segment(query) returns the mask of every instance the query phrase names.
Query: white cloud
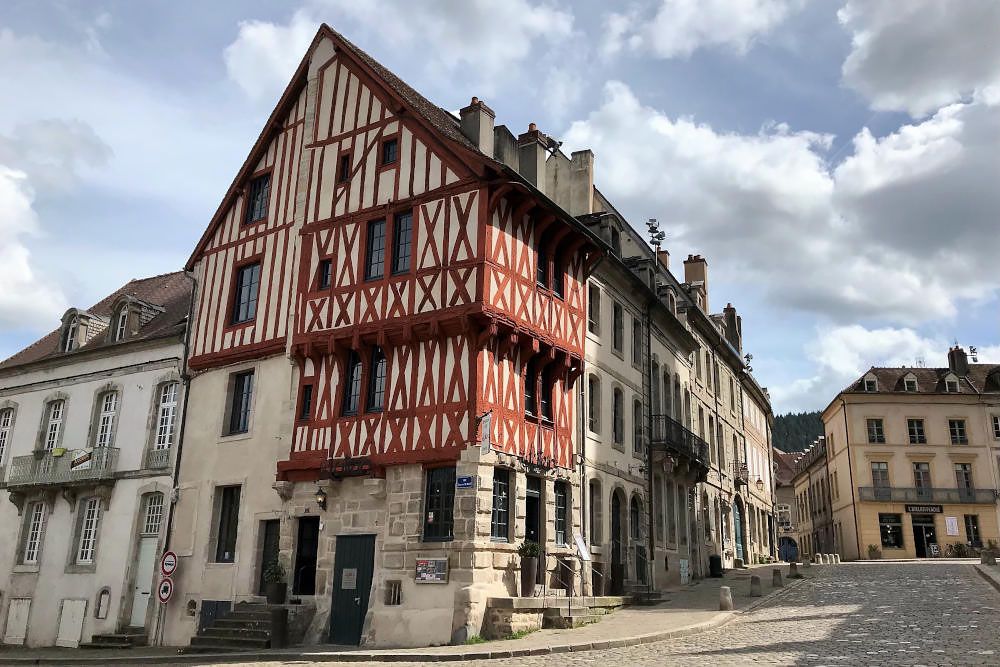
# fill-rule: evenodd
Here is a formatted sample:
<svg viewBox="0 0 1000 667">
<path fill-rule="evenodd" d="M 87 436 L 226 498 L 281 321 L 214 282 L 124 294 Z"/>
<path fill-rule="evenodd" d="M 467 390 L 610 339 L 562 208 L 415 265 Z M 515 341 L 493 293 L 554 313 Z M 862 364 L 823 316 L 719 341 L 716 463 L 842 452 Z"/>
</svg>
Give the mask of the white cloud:
<svg viewBox="0 0 1000 667">
<path fill-rule="evenodd" d="M 994 0 L 962 0 L 958 2 L 943 2 L 939 0 L 907 0 L 903 2 L 873 2 L 862 0 L 849 0 L 838 13 L 839 20 L 852 34 L 852 49 L 843 65 L 843 76 L 846 83 L 866 96 L 876 110 L 902 110 L 918 117 L 951 103 L 967 99 L 975 93 L 1000 85 L 1000 4 Z"/>
<path fill-rule="evenodd" d="M 687 57 L 699 49 L 718 47 L 725 48 L 741 54 L 747 51 L 755 39 L 769 32 L 803 4 L 801 0 L 661 0 L 651 17 L 648 10 L 633 8 L 627 12 L 609 14 L 604 21 L 605 36 L 600 50 L 606 55 L 612 55 L 626 48 L 651 54 L 662 58 Z"/>
<path fill-rule="evenodd" d="M 4 285 L 0 292 L 0 327 L 11 330 L 22 330 L 53 325 L 65 309 L 66 299 L 59 290 L 47 281 L 40 280 L 31 267 L 30 254 L 24 243 L 24 237 L 38 232 L 38 222 L 36 213 L 33 208 L 33 194 L 27 183 L 27 176 L 22 172 L 0 165 L 0 284 Z"/>
<path fill-rule="evenodd" d="M 826 160 L 831 137 L 774 124 L 754 134 L 723 133 L 689 118 L 675 119 L 642 104 L 624 83 L 607 83 L 603 103 L 585 119 L 573 123 L 563 138 L 574 149 L 589 147 L 595 151 L 598 183 L 620 208 L 636 220 L 657 216 L 670 235 L 669 249 L 704 253 L 729 284 L 751 284 L 775 305 L 816 313 L 844 323 L 866 318 L 907 325 L 954 316 L 959 298 L 986 298 L 1000 287 L 1000 276 L 991 268 L 1000 252 L 1000 235 L 995 233 L 996 211 L 1000 210 L 1000 189 L 988 181 L 1000 171 L 1000 113 L 980 102 L 948 108 L 931 118 L 876 140 L 866 129 L 855 137 L 853 153 L 836 169 Z"/>
<path fill-rule="evenodd" d="M 241 22 L 238 38 L 225 49 L 225 60 L 230 77 L 255 98 L 273 96 L 283 88 L 321 22 L 325 21 L 360 45 L 367 36 L 382 46 L 420 54 L 420 60 L 429 71 L 443 75 L 459 72 L 474 79 L 477 86 L 487 95 L 496 90 L 498 80 L 512 80 L 521 63 L 540 45 L 553 46 L 572 35 L 573 13 L 547 3 L 538 3 L 531 0 L 508 0 L 498 3 L 481 0 L 440 3 L 415 3 L 408 0 L 355 0 L 346 3 L 329 0 L 312 0 L 305 7 L 295 12 L 287 24 L 259 21 Z"/>
</svg>

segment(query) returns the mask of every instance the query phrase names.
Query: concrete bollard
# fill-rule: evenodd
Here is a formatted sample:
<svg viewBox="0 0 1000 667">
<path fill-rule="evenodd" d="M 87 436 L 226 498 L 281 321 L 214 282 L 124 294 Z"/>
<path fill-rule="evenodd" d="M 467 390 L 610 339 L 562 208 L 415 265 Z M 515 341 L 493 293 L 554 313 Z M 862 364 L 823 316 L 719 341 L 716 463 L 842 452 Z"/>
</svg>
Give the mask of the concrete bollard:
<svg viewBox="0 0 1000 667">
<path fill-rule="evenodd" d="M 822 555 L 818 553 L 814 553 L 816 554 L 813 554 L 813 559 L 816 564 L 822 564 Z"/>
<path fill-rule="evenodd" d="M 793 561 L 789 565 L 789 579 L 797 579 L 803 577 L 799 572 L 798 567 L 798 563 Z"/>
<path fill-rule="evenodd" d="M 719 590 L 719 607 L 720 611 L 730 611 L 734 609 L 733 601 L 730 587 L 726 586 L 722 586 Z"/>
<path fill-rule="evenodd" d="M 750 579 L 750 597 L 761 597 L 762 595 L 761 582 L 760 577 L 756 575 L 752 575 Z"/>
<path fill-rule="evenodd" d="M 772 587 L 779 588 L 783 586 L 782 572 L 780 568 L 774 568 L 772 574 Z"/>
<path fill-rule="evenodd" d="M 822 554 L 822 560 L 823 564 L 831 564 L 832 560 L 829 554 Z"/>
<path fill-rule="evenodd" d="M 810 559 L 804 559 L 803 566 L 807 568 L 812 566 L 812 560 Z"/>
<path fill-rule="evenodd" d="M 839 554 L 833 554 L 834 562 L 834 564 L 840 564 L 841 562 L 841 555 Z"/>
</svg>

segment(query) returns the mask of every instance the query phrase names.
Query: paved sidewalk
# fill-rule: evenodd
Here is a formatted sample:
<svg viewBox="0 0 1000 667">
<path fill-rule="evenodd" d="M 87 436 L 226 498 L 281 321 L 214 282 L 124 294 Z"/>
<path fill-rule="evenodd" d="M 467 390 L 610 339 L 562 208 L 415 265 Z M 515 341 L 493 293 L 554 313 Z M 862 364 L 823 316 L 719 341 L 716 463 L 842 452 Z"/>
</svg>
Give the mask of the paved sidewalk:
<svg viewBox="0 0 1000 667">
<path fill-rule="evenodd" d="M 723 579 L 706 579 L 665 592 L 667 601 L 655 606 L 625 608 L 603 618 L 600 622 L 575 629 L 548 629 L 537 631 L 519 639 L 493 641 L 479 644 L 406 649 L 376 649 L 332 647 L 327 645 L 272 649 L 249 653 L 179 655 L 176 648 L 148 648 L 124 650 L 42 649 L 0 649 L 0 664 L 207 664 L 294 660 L 321 661 L 461 661 L 595 650 L 637 645 L 696 633 L 720 626 L 738 615 L 805 581 L 787 580 L 788 565 L 781 565 L 786 587 L 776 590 L 771 587 L 772 571 L 778 565 L 761 565 L 745 570 L 730 570 Z M 731 587 L 736 612 L 718 611 L 719 589 L 723 584 Z M 763 598 L 749 598 L 750 576 L 758 574 L 762 581 Z M 808 580 L 837 565 L 799 567 Z"/>
</svg>

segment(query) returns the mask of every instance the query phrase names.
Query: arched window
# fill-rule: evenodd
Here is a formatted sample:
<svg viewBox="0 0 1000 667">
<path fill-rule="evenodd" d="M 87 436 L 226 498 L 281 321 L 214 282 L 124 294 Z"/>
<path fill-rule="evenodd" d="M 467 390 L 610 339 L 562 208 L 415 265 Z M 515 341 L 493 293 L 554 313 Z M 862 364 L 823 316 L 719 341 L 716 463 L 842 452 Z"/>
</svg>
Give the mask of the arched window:
<svg viewBox="0 0 1000 667">
<path fill-rule="evenodd" d="M 637 495 L 633 495 L 630 502 L 630 527 L 632 539 L 637 541 L 642 539 L 642 518 L 641 503 Z"/>
<path fill-rule="evenodd" d="M 99 410 L 95 441 L 95 447 L 109 447 L 113 442 L 115 421 L 118 405 L 118 393 L 114 391 L 107 391 L 99 397 Z"/>
<path fill-rule="evenodd" d="M 592 479 L 589 483 L 589 520 L 590 544 L 595 545 L 601 544 L 602 538 L 602 500 L 601 485 L 600 481 L 596 479 Z"/>
<path fill-rule="evenodd" d="M 5 453 L 7 445 L 10 440 L 14 417 L 14 408 L 5 408 L 0 411 L 0 467 L 2 467 Z"/>
<path fill-rule="evenodd" d="M 164 494 L 157 492 L 144 495 L 143 511 L 141 527 L 141 534 L 148 536 L 159 535 L 162 523 L 164 506 Z"/>
<path fill-rule="evenodd" d="M 77 340 L 79 323 L 78 319 L 75 315 L 67 323 L 63 332 L 63 336 L 61 344 L 61 348 L 63 352 L 67 352 L 71 351 L 77 347 Z"/>
<path fill-rule="evenodd" d="M 158 397 L 156 434 L 154 440 L 154 450 L 168 449 L 172 444 L 178 399 L 179 382 L 169 382 L 161 385 Z"/>
<path fill-rule="evenodd" d="M 65 401 L 60 399 L 49 402 L 47 409 L 44 442 L 46 450 L 51 450 L 57 447 L 60 441 L 62 430 L 62 425 L 65 408 Z"/>
<path fill-rule="evenodd" d="M 123 305 L 118 311 L 115 322 L 114 341 L 121 341 L 126 338 L 128 331 L 128 305 Z"/>
<path fill-rule="evenodd" d="M 601 390 L 599 378 L 595 375 L 591 374 L 588 378 L 588 427 L 591 432 L 596 433 L 600 433 L 600 410 Z"/>
<path fill-rule="evenodd" d="M 613 391 L 613 437 L 616 445 L 623 445 L 624 441 L 624 401 L 622 389 L 616 387 Z"/>
</svg>

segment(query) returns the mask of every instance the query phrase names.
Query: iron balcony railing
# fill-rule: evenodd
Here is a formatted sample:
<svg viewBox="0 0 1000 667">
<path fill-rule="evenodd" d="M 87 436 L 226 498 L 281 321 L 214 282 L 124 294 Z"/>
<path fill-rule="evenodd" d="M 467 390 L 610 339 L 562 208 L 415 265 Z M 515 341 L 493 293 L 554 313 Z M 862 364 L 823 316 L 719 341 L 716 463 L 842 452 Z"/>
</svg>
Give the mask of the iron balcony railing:
<svg viewBox="0 0 1000 667">
<path fill-rule="evenodd" d="M 150 449 L 145 453 L 144 469 L 153 470 L 166 468 L 169 466 L 171 455 L 171 448 L 161 448 L 159 449 Z"/>
<path fill-rule="evenodd" d="M 110 478 L 115 470 L 119 449 L 104 447 L 81 450 L 39 450 L 30 455 L 14 457 L 11 462 L 7 483 L 8 487 L 73 483 Z"/>
<path fill-rule="evenodd" d="M 709 446 L 707 442 L 675 420 L 666 415 L 652 415 L 651 445 L 655 448 L 665 449 L 679 456 L 694 460 L 707 468 L 709 459 Z"/>
<path fill-rule="evenodd" d="M 749 471 L 747 463 L 737 461 L 732 463 L 732 467 L 734 482 L 737 486 L 742 485 L 749 486 Z"/>
<path fill-rule="evenodd" d="M 927 487 L 859 487 L 859 496 L 862 501 L 933 503 L 953 503 L 994 504 L 997 498 L 996 490 L 989 489 L 943 488 Z"/>
</svg>

